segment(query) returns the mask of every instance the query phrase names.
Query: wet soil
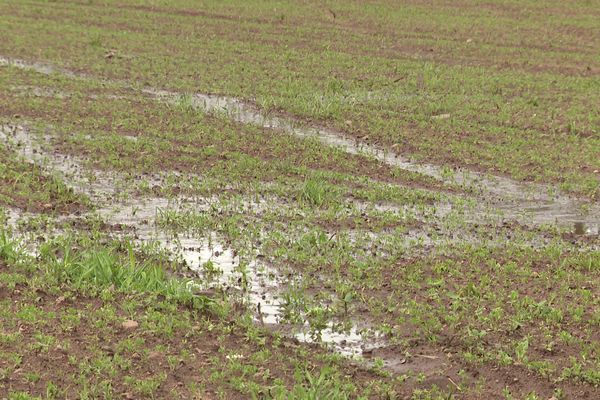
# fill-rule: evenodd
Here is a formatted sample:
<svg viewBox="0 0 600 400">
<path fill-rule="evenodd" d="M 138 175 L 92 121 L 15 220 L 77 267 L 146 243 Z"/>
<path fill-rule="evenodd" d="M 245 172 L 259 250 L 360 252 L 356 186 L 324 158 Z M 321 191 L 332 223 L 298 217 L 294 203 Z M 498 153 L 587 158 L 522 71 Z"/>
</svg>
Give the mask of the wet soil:
<svg viewBox="0 0 600 400">
<path fill-rule="evenodd" d="M 388 149 L 384 149 L 349 138 L 340 132 L 314 126 L 306 126 L 303 122 L 287 117 L 265 114 L 253 105 L 242 100 L 231 97 L 198 93 L 186 95 L 169 91 L 147 88 L 141 92 L 162 101 L 176 103 L 183 99 L 195 108 L 210 113 L 224 113 L 232 119 L 240 123 L 257 125 L 267 129 L 280 130 L 296 136 L 315 138 L 325 144 L 337 147 L 351 154 L 362 154 L 375 158 L 384 164 L 431 177 L 437 180 L 462 186 L 480 193 L 479 200 L 502 211 L 507 218 L 516 219 L 537 225 L 542 224 L 555 224 L 575 230 L 575 226 L 583 224 L 585 233 L 597 234 L 600 224 L 600 204 L 593 203 L 561 193 L 549 185 L 518 182 L 505 177 L 464 170 L 455 170 L 449 178 L 446 168 L 431 164 L 413 162 L 408 158 Z M 26 62 L 2 57 L 0 63 L 34 70 L 45 74 L 60 73 L 70 77 L 82 76 L 46 65 Z"/>
<path fill-rule="evenodd" d="M 255 353 L 263 351 L 265 345 L 276 350 L 283 357 L 271 360 L 269 379 L 280 379 L 290 385 L 294 366 L 281 361 L 289 355 L 290 359 L 298 356 L 296 350 L 299 346 L 293 341 L 276 341 L 270 336 L 265 337 L 266 343 L 262 345 L 248 341 L 242 330 L 232 329 L 224 337 L 219 330 L 206 329 L 203 325 L 211 316 L 198 315 L 192 332 L 187 331 L 165 336 L 151 333 L 142 328 L 126 329 L 119 321 L 132 319 L 131 310 L 126 311 L 120 307 L 129 300 L 126 296 L 115 294 L 114 300 L 108 301 L 67 293 L 67 298 L 21 284 L 11 289 L 0 283 L 0 301 L 9 300 L 15 312 L 23 307 L 32 306 L 50 318 L 44 322 L 43 335 L 55 337 L 54 344 L 44 351 L 37 350 L 35 336 L 38 332 L 36 325 L 25 323 L 15 328 L 24 340 L 20 342 L 0 342 L 1 354 L 19 354 L 22 358 L 19 368 L 0 381 L 0 393 L 23 390 L 31 395 L 45 395 L 48 382 L 52 382 L 62 388 L 67 388 L 66 397 L 77 397 L 83 389 L 74 378 L 81 375 L 80 362 L 85 364 L 86 360 L 104 357 L 118 369 L 119 362 L 127 359 L 134 361 L 125 374 L 142 379 L 154 376 L 159 372 L 166 372 L 165 380 L 152 395 L 156 398 L 169 398 L 176 392 L 185 399 L 200 394 L 192 391 L 194 383 L 203 387 L 202 398 L 220 398 L 217 388 L 206 371 L 220 370 L 218 363 L 227 364 L 226 354 L 233 351 L 241 357 L 248 359 Z M 97 329 L 95 321 L 87 317 L 105 308 L 116 308 L 117 320 L 114 324 Z M 124 373 L 118 373 L 111 381 L 112 391 L 122 394 L 123 398 L 139 398 L 143 394 L 132 392 L 131 385 L 125 385 Z M 79 324 L 72 329 L 64 330 L 61 321 L 67 308 L 71 316 L 78 313 L 81 317 Z M 375 376 L 364 370 L 348 366 L 344 372 L 361 381 L 367 382 Z M 133 343 L 137 340 L 142 340 L 146 350 L 129 352 L 123 342 Z M 226 394 L 227 398 L 246 398 L 238 392 L 231 390 Z M 143 320 L 145 311 L 136 309 L 134 319 Z M 36 382 L 28 379 L 29 373 L 42 374 Z M 0 275 L 9 272 L 8 267 L 0 262 Z M 10 368 L 9 360 L 0 359 L 0 367 Z M 309 357 L 316 361 L 316 351 L 308 350 Z M 178 359 L 175 368 L 169 367 L 172 363 L 169 357 Z M 311 368 L 318 368 L 319 364 L 307 359 Z M 8 334 L 17 332 L 6 330 L 2 334 Z M 182 308 L 181 313 L 188 313 L 188 309 Z M 181 354 L 191 355 L 184 359 Z M 160 348 L 164 351 L 151 351 Z"/>
<path fill-rule="evenodd" d="M 211 235 L 206 238 L 181 235 L 172 235 L 162 231 L 157 226 L 156 219 L 160 213 L 169 210 L 175 211 L 183 207 L 188 211 L 197 212 L 208 209 L 211 205 L 210 199 L 180 197 L 175 199 L 159 198 L 134 198 L 115 202 L 114 195 L 120 190 L 117 185 L 120 180 L 115 174 L 109 175 L 99 171 L 91 175 L 75 157 L 60 156 L 46 150 L 48 146 L 42 146 L 22 127 L 13 126 L 5 133 L 4 140 L 15 139 L 19 153 L 30 162 L 41 163 L 50 171 L 63 173 L 63 177 L 74 190 L 84 193 L 98 205 L 94 215 L 100 215 L 107 226 L 119 226 L 122 236 L 132 238 L 139 245 L 150 244 L 157 245 L 173 254 L 176 259 L 185 263 L 189 269 L 199 275 L 203 284 L 192 283 L 191 288 L 204 292 L 213 288 L 225 289 L 231 295 L 239 294 L 243 303 L 257 312 L 256 318 L 258 322 L 268 325 L 278 325 L 281 321 L 280 307 L 281 301 L 277 295 L 280 288 L 290 284 L 289 277 L 280 275 L 277 270 L 253 257 L 247 263 L 243 263 L 233 250 L 225 246 L 222 240 Z M 332 346 L 343 354 L 361 355 L 364 342 L 354 327 L 349 333 L 339 332 L 332 326 L 320 331 L 321 343 Z M 305 328 L 288 325 L 284 330 L 299 339 L 312 342 L 311 336 L 307 334 Z M 256 203 L 250 202 L 246 208 L 256 208 Z M 41 137 L 42 144 L 47 138 Z"/>
<path fill-rule="evenodd" d="M 242 293 L 242 300 L 248 304 L 249 308 L 257 311 L 257 321 L 270 325 L 280 324 L 280 300 L 277 295 L 279 288 L 290 284 L 287 277 L 280 275 L 278 271 L 252 257 L 245 265 L 243 271 L 239 269 L 241 262 L 239 257 L 219 239 L 214 237 L 202 238 L 169 235 L 157 228 L 156 219 L 159 213 L 165 210 L 176 210 L 181 207 L 193 205 L 192 211 L 197 212 L 210 208 L 210 200 L 177 198 L 173 199 L 162 198 L 132 199 L 114 202 L 113 196 L 119 189 L 117 185 L 120 179 L 114 174 L 110 175 L 97 171 L 90 182 L 90 174 L 81 166 L 81 160 L 48 152 L 46 146 L 39 146 L 48 138 L 42 137 L 36 140 L 28 130 L 20 126 L 12 126 L 4 135 L 4 140 L 14 140 L 21 155 L 31 162 L 42 163 L 52 172 L 60 172 L 73 188 L 84 193 L 101 205 L 97 212 L 108 225 L 121 226 L 128 237 L 132 234 L 138 244 L 154 243 L 171 252 L 208 282 L 197 289 L 203 291 L 217 287 Z M 378 334 L 367 329 L 360 333 L 355 326 L 347 332 L 337 332 L 332 324 L 320 332 L 320 342 L 346 355 L 362 355 L 363 350 L 385 345 L 378 340 L 366 340 L 368 336 Z M 440 232 L 439 240 L 417 230 L 408 234 L 407 242 L 421 243 L 426 248 L 442 242 L 446 244 L 478 241 L 477 235 L 459 235 Z M 306 342 L 314 341 L 313 336 L 303 327 L 286 326 L 281 329 Z M 452 205 L 449 209 L 443 206 L 437 206 L 438 214 L 443 215 L 451 211 Z M 393 211 L 395 207 L 379 206 L 382 211 Z M 257 208 L 256 204 L 249 203 L 249 208 Z M 504 241 L 499 237 L 499 245 Z M 483 211 L 480 219 L 484 219 Z"/>
<path fill-rule="evenodd" d="M 189 237 L 171 237 L 157 230 L 155 222 L 157 210 L 172 207 L 171 200 L 162 198 L 106 203 L 118 189 L 114 186 L 115 176 L 95 177 L 93 187 L 81 174 L 81 162 L 75 158 L 45 152 L 31 140 L 26 130 L 19 128 L 4 133 L 3 140 L 15 139 L 21 144 L 16 146 L 21 155 L 32 162 L 43 164 L 49 171 L 60 171 L 75 189 L 106 205 L 98 211 L 109 225 L 120 224 L 133 230 L 139 243 L 156 242 L 184 260 L 191 268 L 206 279 L 206 264 L 220 271 L 211 285 L 198 287 L 205 291 L 214 285 L 232 288 L 242 293 L 249 307 L 258 310 L 257 322 L 269 325 L 278 323 L 279 301 L 276 296 L 278 289 L 286 279 L 278 270 L 254 260 L 245 266 L 250 271 L 244 278 L 238 268 L 241 263 L 239 257 L 218 238 L 200 239 Z M 346 138 L 343 134 L 325 129 L 300 127 L 297 122 L 274 116 L 264 116 L 252 106 L 235 99 L 206 95 L 194 95 L 192 105 L 207 112 L 224 112 L 238 122 L 256 124 L 265 128 L 281 130 L 302 137 L 313 137 L 326 144 L 336 146 L 352 154 L 368 154 L 383 163 L 426 175 L 445 182 L 457 183 L 474 192 L 474 198 L 483 202 L 488 214 L 491 207 L 504 219 L 534 226 L 548 224 L 569 230 L 574 237 L 598 237 L 599 209 L 593 204 L 555 192 L 550 186 L 524 184 L 502 177 L 497 177 L 466 171 L 449 178 L 439 166 L 425 164 L 417 164 L 396 154 Z M 423 372 L 426 378 L 421 385 L 428 386 L 434 384 L 460 391 L 458 381 L 459 377 L 451 358 L 437 349 L 429 349 L 407 359 L 398 357 L 399 351 L 378 340 L 376 332 L 367 332 L 376 338 L 370 342 L 355 328 L 342 334 L 329 327 L 322 331 L 322 341 L 341 354 L 383 358 L 385 366 L 398 374 L 409 370 Z M 497 366 L 486 366 L 482 373 L 465 364 L 460 367 L 469 370 L 472 381 L 481 375 L 494 381 L 500 391 L 506 385 L 520 382 L 517 374 L 528 374 L 526 381 L 540 387 L 538 393 L 552 395 L 547 384 L 523 371 L 509 371 Z M 161 101 L 177 101 L 179 94 L 167 92 L 145 91 L 147 95 L 154 96 Z M 291 329 L 296 338 L 309 343 L 315 341 L 305 330 Z M 474 220 L 488 218 L 481 209 L 473 208 Z M 575 396 L 583 395 L 577 387 L 569 384 L 567 391 Z M 518 389 L 526 393 L 529 385 L 523 385 Z M 585 389 L 588 395 L 596 395 Z"/>
</svg>

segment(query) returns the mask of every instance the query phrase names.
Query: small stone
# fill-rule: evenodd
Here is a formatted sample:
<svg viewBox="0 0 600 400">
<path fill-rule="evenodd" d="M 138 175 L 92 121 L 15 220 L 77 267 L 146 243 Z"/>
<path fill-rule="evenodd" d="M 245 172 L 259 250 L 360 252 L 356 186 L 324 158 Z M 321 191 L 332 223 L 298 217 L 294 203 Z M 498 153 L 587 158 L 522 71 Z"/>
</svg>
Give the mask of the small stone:
<svg viewBox="0 0 600 400">
<path fill-rule="evenodd" d="M 65 296 L 61 296 L 57 298 L 55 302 L 58 305 L 62 303 L 66 300 L 66 297 Z"/>
<path fill-rule="evenodd" d="M 133 320 L 127 320 L 122 323 L 122 328 L 126 329 L 127 330 L 131 330 L 135 329 L 139 326 L 138 322 L 137 322 Z"/>
</svg>

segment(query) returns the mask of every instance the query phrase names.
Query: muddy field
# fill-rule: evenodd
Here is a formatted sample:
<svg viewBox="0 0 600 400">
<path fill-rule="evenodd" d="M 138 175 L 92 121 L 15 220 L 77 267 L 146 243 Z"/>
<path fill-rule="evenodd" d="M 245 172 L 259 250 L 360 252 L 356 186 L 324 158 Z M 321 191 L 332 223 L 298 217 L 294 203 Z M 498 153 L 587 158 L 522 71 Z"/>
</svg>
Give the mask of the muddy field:
<svg viewBox="0 0 600 400">
<path fill-rule="evenodd" d="M 215 399 L 600 399 L 600 7 L 599 1 L 497 2 L 234 2 L 92 0 L 88 1 L 1 1 L 0 11 L 0 399 L 118 398 Z"/>
</svg>

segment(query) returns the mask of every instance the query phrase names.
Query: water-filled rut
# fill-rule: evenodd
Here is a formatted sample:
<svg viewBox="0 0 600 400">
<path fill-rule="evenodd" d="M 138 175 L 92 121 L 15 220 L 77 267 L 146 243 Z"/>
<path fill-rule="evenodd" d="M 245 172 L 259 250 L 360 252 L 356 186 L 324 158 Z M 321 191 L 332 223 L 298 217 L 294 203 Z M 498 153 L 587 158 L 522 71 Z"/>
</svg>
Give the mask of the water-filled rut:
<svg viewBox="0 0 600 400">
<path fill-rule="evenodd" d="M 240 123 L 257 125 L 264 128 L 280 130 L 296 136 L 314 138 L 327 145 L 334 146 L 352 154 L 360 154 L 375 158 L 383 163 L 444 181 L 460 184 L 467 188 L 480 192 L 479 199 L 502 212 L 505 218 L 532 225 L 550 224 L 569 228 L 575 232 L 590 235 L 598 235 L 600 230 L 600 204 L 588 202 L 560 192 L 551 185 L 519 182 L 505 177 L 464 170 L 459 170 L 448 177 L 448 170 L 442 166 L 412 161 L 408 157 L 348 137 L 340 132 L 316 126 L 309 126 L 295 119 L 265 113 L 249 102 L 233 97 L 201 93 L 187 94 L 151 88 L 140 89 L 141 94 L 163 101 L 173 103 L 186 99 L 192 107 L 204 112 L 221 113 Z M 36 71 L 43 74 L 57 73 L 72 78 L 103 80 L 96 77 L 78 73 L 44 63 L 30 62 L 0 56 L 0 65 L 7 65 Z M 109 81 L 137 90 L 131 83 L 120 81 Z"/>
<path fill-rule="evenodd" d="M 59 172 L 71 188 L 86 195 L 99 205 L 97 212 L 108 224 L 127 225 L 137 244 L 155 243 L 172 254 L 204 278 L 208 278 L 210 266 L 219 272 L 210 279 L 204 279 L 202 286 L 189 288 L 202 291 L 214 288 L 228 288 L 242 294 L 243 301 L 255 311 L 257 322 L 278 327 L 281 321 L 281 289 L 290 283 L 288 275 L 255 257 L 242 260 L 221 237 L 200 238 L 183 235 L 171 235 L 156 227 L 159 210 L 174 209 L 181 206 L 193 207 L 196 212 L 210 206 L 209 200 L 176 198 L 114 199 L 121 191 L 114 173 L 94 171 L 90 180 L 90 171 L 83 167 L 84 160 L 50 151 L 50 135 L 34 137 L 25 127 L 4 125 L 0 131 L 0 140 L 10 144 L 23 158 L 45 167 L 51 173 Z M 404 156 L 363 143 L 332 130 L 306 125 L 294 119 L 264 113 L 252 104 L 236 98 L 205 94 L 188 95 L 149 88 L 139 90 L 139 94 L 161 102 L 176 103 L 186 100 L 194 108 L 206 113 L 221 113 L 240 123 L 257 125 L 267 129 L 274 129 L 300 137 L 317 139 L 324 144 L 337 147 L 348 153 L 372 157 L 383 163 L 452 183 L 458 183 L 472 190 L 473 194 L 463 195 L 481 202 L 485 206 L 472 208 L 468 219 L 487 221 L 491 212 L 506 220 L 514 220 L 527 225 L 551 224 L 567 228 L 580 235 L 599 235 L 600 219 L 600 206 L 559 192 L 549 185 L 520 183 L 507 178 L 466 171 L 455 172 L 450 178 L 442 166 L 413 162 Z M 341 331 L 331 321 L 320 333 L 320 340 L 343 355 L 359 355 L 374 348 L 385 347 L 385 340 L 367 325 L 352 321 L 352 328 Z M 25 62 L 0 57 L 0 65 L 10 65 L 34 70 L 44 74 L 58 73 L 74 79 L 92 79 L 96 78 L 43 64 Z M 308 326 L 287 326 L 284 330 L 304 342 L 313 342 L 316 338 Z M 125 82 L 112 82 L 122 84 L 133 90 L 137 89 Z M 452 211 L 454 204 L 448 203 L 446 212 Z M 386 360 L 387 364 L 394 365 L 394 360 Z M 18 218 L 11 214 L 11 223 Z"/>
<path fill-rule="evenodd" d="M 114 234 L 129 239 L 138 246 L 151 245 L 172 254 L 174 260 L 183 263 L 202 279 L 189 281 L 189 290 L 204 292 L 214 289 L 226 291 L 231 298 L 237 298 L 253 310 L 257 322 L 292 336 L 303 342 L 314 343 L 317 337 L 319 342 L 344 355 L 351 356 L 360 356 L 364 349 L 371 349 L 384 344 L 379 335 L 364 324 L 359 328 L 354 323 L 348 328 L 340 329 L 333 321 L 317 332 L 313 331 L 308 323 L 300 325 L 285 323 L 282 313 L 283 303 L 281 292 L 292 283 L 301 280 L 299 273 L 282 275 L 282 270 L 260 260 L 256 254 L 242 258 L 234 249 L 228 246 L 224 238 L 212 233 L 208 235 L 178 234 L 160 228 L 158 221 L 162 212 L 192 211 L 203 212 L 214 206 L 215 199 L 210 198 L 178 196 L 174 198 L 152 197 L 148 198 L 128 197 L 119 198 L 118 194 L 123 191 L 125 178 L 115 172 L 91 171 L 83 166 L 83 160 L 72 156 L 57 154 L 51 150 L 50 137 L 46 135 L 35 135 L 22 125 L 1 125 L 0 130 L 0 143 L 4 143 L 26 160 L 42 167 L 46 172 L 59 174 L 66 184 L 78 193 L 86 194 L 98 207 L 90 216 L 99 215 L 107 225 L 119 226 L 121 231 Z M 23 216 L 17 210 L 8 209 L 8 224 L 15 227 Z M 266 206 L 248 199 L 243 206 L 244 210 L 259 209 Z M 150 177 L 155 183 L 160 184 L 160 176 Z M 27 251 L 34 254 L 36 249 L 28 246 Z"/>
</svg>

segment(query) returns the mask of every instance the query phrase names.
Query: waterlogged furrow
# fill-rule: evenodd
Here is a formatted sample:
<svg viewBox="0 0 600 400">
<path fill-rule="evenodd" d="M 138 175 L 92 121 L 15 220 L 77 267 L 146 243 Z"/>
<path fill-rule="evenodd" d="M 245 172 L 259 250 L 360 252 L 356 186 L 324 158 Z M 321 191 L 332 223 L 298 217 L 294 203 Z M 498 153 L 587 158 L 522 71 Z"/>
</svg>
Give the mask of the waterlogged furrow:
<svg viewBox="0 0 600 400">
<path fill-rule="evenodd" d="M 0 56 L 0 66 L 13 66 L 19 68 L 33 70 L 39 73 L 49 75 L 55 73 L 59 73 L 68 77 L 79 77 L 80 75 L 66 69 L 58 68 L 54 66 L 48 64 L 42 63 L 32 63 L 27 61 Z"/>
<path fill-rule="evenodd" d="M 300 137 L 313 137 L 328 145 L 335 146 L 351 154 L 367 155 L 389 165 L 435 178 L 442 181 L 460 184 L 472 190 L 481 192 L 480 200 L 499 210 L 505 218 L 517 220 L 522 223 L 536 225 L 549 224 L 569 228 L 587 235 L 598 235 L 600 228 L 600 205 L 587 202 L 561 193 L 550 185 L 517 182 L 508 178 L 462 170 L 450 172 L 447 168 L 427 163 L 415 162 L 394 152 L 348 138 L 342 133 L 318 127 L 308 127 L 299 121 L 289 118 L 265 114 L 255 106 L 243 100 L 231 97 L 198 93 L 186 94 L 150 88 L 146 88 L 140 91 L 158 100 L 173 103 L 187 102 L 192 107 L 204 112 L 223 113 L 238 122 L 257 125 L 265 128 L 281 130 Z M 0 56 L 0 65 L 10 65 L 20 68 L 30 69 L 45 74 L 59 73 L 69 77 L 99 80 L 96 78 L 41 63 L 32 63 Z M 130 83 L 112 81 L 136 90 Z"/>
<path fill-rule="evenodd" d="M 211 289 L 226 290 L 231 297 L 240 292 L 242 301 L 256 311 L 256 321 L 289 333 L 302 341 L 313 342 L 316 337 L 308 325 L 295 326 L 286 324 L 282 327 L 282 301 L 280 297 L 281 290 L 293 283 L 289 277 L 265 263 L 259 262 L 255 254 L 243 259 L 212 233 L 203 238 L 187 235 L 170 234 L 158 227 L 157 220 L 161 213 L 183 210 L 199 213 L 210 209 L 217 199 L 179 197 L 174 199 L 160 198 L 127 198 L 117 199 L 116 194 L 122 191 L 120 184 L 125 179 L 115 174 L 110 176 L 100 171 L 86 171 L 80 159 L 55 154 L 48 150 L 50 144 L 46 136 L 35 139 L 29 130 L 22 126 L 4 125 L 0 131 L 0 139 L 28 161 L 41 165 L 50 173 L 59 173 L 69 186 L 93 199 L 99 206 L 95 212 L 106 224 L 120 227 L 124 238 L 133 238 L 134 243 L 140 246 L 150 245 L 168 251 L 201 277 L 202 285 L 190 280 L 190 289 L 205 291 Z M 332 322 L 318 332 L 319 342 L 344 355 L 359 356 L 364 349 L 379 346 L 380 339 L 375 343 L 363 336 L 363 332 L 370 337 L 377 336 L 366 327 L 360 330 L 355 325 L 344 333 Z M 9 210 L 8 223 L 15 228 L 23 216 L 18 212 Z M 261 210 L 267 205 L 249 201 L 242 208 Z M 36 254 L 37 249 L 27 247 L 27 251 L 32 255 Z M 296 273 L 293 280 L 299 281 L 303 278 Z M 30 242 L 24 235 L 20 235 L 24 242 Z"/>
<path fill-rule="evenodd" d="M 383 345 L 382 338 L 366 326 L 359 329 L 354 323 L 349 330 L 341 330 L 332 321 L 315 334 L 308 324 L 298 326 L 287 324 L 282 314 L 284 306 L 281 293 L 285 288 L 302 281 L 302 275 L 295 273 L 284 274 L 282 270 L 274 268 L 268 264 L 260 261 L 256 254 L 241 256 L 233 249 L 227 246 L 222 238 L 212 233 L 207 234 L 204 238 L 183 234 L 170 234 L 159 228 L 158 220 L 162 211 L 176 212 L 180 210 L 199 212 L 210 209 L 211 203 L 199 204 L 199 198 L 192 201 L 165 199 L 136 199 L 133 203 L 116 205 L 98 211 L 108 223 L 121 224 L 134 229 L 133 233 L 136 243 L 141 244 L 154 243 L 171 252 L 190 269 L 202 277 L 202 284 L 193 284 L 201 291 L 212 289 L 224 290 L 233 296 L 238 292 L 242 295 L 241 299 L 255 312 L 256 321 L 279 331 L 290 334 L 302 341 L 312 343 L 318 335 L 319 342 L 346 356 L 360 356 L 364 350 Z M 244 208 L 248 209 L 260 209 L 264 206 L 250 201 Z"/>
<path fill-rule="evenodd" d="M 10 86 L 10 88 L 16 95 L 24 97 L 39 97 L 43 98 L 66 99 L 71 98 L 77 94 L 74 92 L 54 90 L 53 89 L 27 85 Z M 95 94 L 91 93 L 86 95 L 86 97 L 93 100 L 100 99 L 106 99 L 110 100 L 125 99 L 126 96 L 115 95 L 111 94 Z"/>
<path fill-rule="evenodd" d="M 111 204 L 120 199 L 127 202 L 127 178 L 114 172 L 95 171 L 91 173 L 83 166 L 84 160 L 77 157 L 58 154 L 51 151 L 51 135 L 36 135 L 23 125 L 1 125 L 0 130 L 0 139 L 26 160 L 42 166 L 50 173 L 59 173 L 64 180 L 78 192 L 83 193 L 98 204 Z M 503 213 L 485 204 L 472 203 L 464 204 L 456 204 L 448 201 L 436 203 L 421 210 L 412 206 L 399 206 L 392 204 L 375 204 L 358 200 L 352 200 L 352 204 L 360 211 L 364 212 L 372 209 L 377 212 L 390 212 L 400 215 L 410 215 L 425 224 L 423 228 L 410 230 L 405 236 L 406 249 L 428 251 L 433 247 L 452 244 L 467 240 L 471 242 L 480 242 L 478 235 L 463 228 L 456 230 L 451 227 L 444 227 L 442 222 L 460 217 L 461 221 L 494 225 L 501 224 L 505 217 Z M 156 211 L 166 205 L 167 199 L 154 199 L 155 204 L 151 205 L 149 217 L 153 217 Z M 161 186 L 161 176 L 147 176 L 143 178 L 153 186 Z M 252 202 L 247 205 L 253 209 L 267 207 L 268 202 Z M 545 242 L 539 238 L 528 243 L 537 246 Z M 130 224 L 141 220 L 129 221 L 122 215 L 124 224 Z M 502 244 L 503 238 L 493 238 Z M 208 199 L 192 199 L 197 202 Z M 144 214 L 140 210 L 138 216 Z M 125 209 L 127 204 L 121 204 Z M 213 203 L 218 200 L 213 198 Z"/>
<path fill-rule="evenodd" d="M 238 122 L 258 125 L 265 128 L 281 130 L 296 136 L 316 138 L 324 144 L 337 147 L 350 154 L 369 156 L 389 165 L 435 178 L 448 183 L 459 184 L 469 189 L 482 192 L 484 203 L 499 210 L 505 218 L 514 219 L 530 224 L 556 224 L 568 227 L 584 224 L 587 234 L 597 234 L 600 226 L 600 206 L 559 193 L 550 186 L 531 183 L 522 183 L 503 177 L 467 171 L 456 171 L 449 176 L 448 171 L 442 167 L 430 164 L 413 162 L 399 154 L 351 139 L 338 132 L 318 127 L 308 127 L 292 119 L 264 114 L 253 105 L 232 97 L 202 94 L 183 95 L 173 92 L 145 89 L 144 93 L 154 96 L 163 101 L 173 103 L 189 101 L 191 106 L 204 112 L 223 113 Z"/>
<path fill-rule="evenodd" d="M 48 150 L 51 146 L 49 135 L 40 135 L 36 141 L 32 133 L 25 127 L 21 125 L 0 125 L 0 141 L 4 143 L 25 159 L 40 166 L 50 173 L 58 173 L 67 181 L 73 189 L 96 201 L 105 201 L 109 199 L 118 197 L 121 188 L 116 183 L 122 181 L 115 177 L 114 173 L 110 174 L 98 171 L 91 175 L 82 167 L 83 161 L 75 157 L 58 154 Z"/>
<path fill-rule="evenodd" d="M 241 299 L 251 308 L 255 310 L 258 321 L 289 333 L 300 340 L 310 342 L 318 340 L 344 355 L 361 355 L 364 350 L 370 351 L 385 345 L 385 341 L 367 326 L 358 328 L 355 322 L 347 329 L 341 332 L 334 322 L 330 321 L 316 333 L 309 325 L 291 326 L 281 324 L 283 306 L 280 294 L 282 289 L 292 284 L 289 277 L 257 260 L 256 253 L 243 259 L 214 235 L 201 238 L 188 235 L 174 235 L 158 228 L 157 219 L 161 213 L 183 211 L 199 213 L 209 210 L 219 199 L 189 198 L 180 197 L 176 199 L 159 198 L 141 199 L 124 198 L 119 201 L 114 201 L 114 195 L 119 192 L 119 184 L 124 178 L 114 174 L 110 176 L 97 171 L 92 173 L 86 172 L 81 160 L 56 154 L 49 150 L 49 137 L 36 137 L 21 125 L 2 128 L 2 139 L 27 160 L 44 165 L 49 172 L 58 172 L 76 190 L 88 195 L 101 205 L 97 212 L 107 224 L 126 227 L 124 236 L 132 237 L 138 245 L 154 244 L 172 253 L 202 277 L 205 283 L 198 287 L 194 283 L 191 288 L 204 291 L 213 288 L 224 289 L 231 294 L 242 293 Z M 422 249 L 426 253 L 433 247 L 439 247 L 442 252 L 445 246 L 465 242 L 480 242 L 477 233 L 455 234 L 449 227 L 436 232 L 428 232 L 417 229 L 407 232 L 403 239 L 406 249 Z M 441 220 L 450 219 L 457 210 L 452 204 L 433 205 L 433 211 L 422 212 L 421 219 L 434 218 L 433 226 Z M 406 213 L 415 211 L 391 205 L 374 205 L 373 210 L 380 212 Z M 250 201 L 242 207 L 247 210 L 261 210 L 263 205 Z M 493 238 L 484 242 L 490 244 L 495 241 L 501 246 L 503 238 Z M 357 209 L 369 210 L 368 203 L 357 203 Z M 465 213 L 469 208 L 463 206 L 459 212 Z M 302 276 L 295 274 L 296 280 L 302 280 Z M 382 239 L 374 236 L 373 241 Z"/>
<path fill-rule="evenodd" d="M 392 351 L 382 351 L 388 346 L 385 337 L 370 327 L 366 321 L 353 321 L 351 313 L 344 327 L 330 320 L 316 329 L 307 323 L 298 325 L 286 324 L 281 312 L 286 306 L 283 295 L 288 287 L 306 279 L 297 272 L 292 278 L 280 268 L 275 269 L 260 259 L 256 253 L 239 255 L 220 237 L 210 233 L 198 236 L 191 234 L 171 234 L 156 221 L 166 213 L 192 213 L 200 215 L 213 207 L 219 207 L 218 198 L 188 198 L 181 196 L 173 199 L 163 198 L 123 198 L 117 201 L 111 198 L 124 178 L 116 174 L 102 179 L 102 173 L 97 171 L 86 172 L 80 159 L 53 154 L 48 137 L 33 135 L 28 129 L 21 127 L 11 127 L 2 138 L 26 159 L 36 163 L 42 163 L 49 172 L 61 173 L 70 185 L 83 193 L 90 193 L 100 206 L 97 212 L 107 224 L 121 226 L 124 230 L 122 235 L 142 246 L 150 245 L 169 252 L 186 264 L 201 277 L 200 283 L 190 279 L 189 288 L 194 291 L 223 290 L 233 299 L 238 298 L 255 311 L 257 321 L 305 342 L 319 342 L 342 354 L 349 356 L 375 354 L 382 359 L 385 367 L 398 372 L 399 355 Z M 429 228 L 442 221 L 451 225 L 429 236 L 416 230 L 407 234 L 406 247 L 418 247 L 437 246 L 442 252 L 445 246 L 467 241 L 476 242 L 478 233 L 474 231 L 472 239 L 452 230 L 453 213 L 469 213 L 470 207 L 463 204 L 458 207 L 450 203 L 432 205 L 433 210 L 422 211 L 422 219 L 432 218 Z M 414 211 L 391 205 L 379 204 L 372 207 L 375 212 L 393 212 L 403 215 Z M 258 201 L 248 201 L 242 208 L 249 211 L 262 212 L 265 206 Z M 87 182 L 99 182 L 99 186 L 87 191 L 82 186 Z M 370 204 L 364 203 L 356 208 L 369 212 Z M 418 238 L 415 243 L 411 243 L 411 234 Z M 308 320 L 307 315 L 300 315 L 300 321 Z M 492 244 L 493 238 L 485 241 L 486 245 Z M 382 256 L 386 255 L 379 249 L 375 249 Z M 499 237 L 497 243 L 501 245 L 503 239 Z M 328 308 L 326 303 L 317 307 Z M 374 237 L 374 241 L 382 239 Z"/>
</svg>

